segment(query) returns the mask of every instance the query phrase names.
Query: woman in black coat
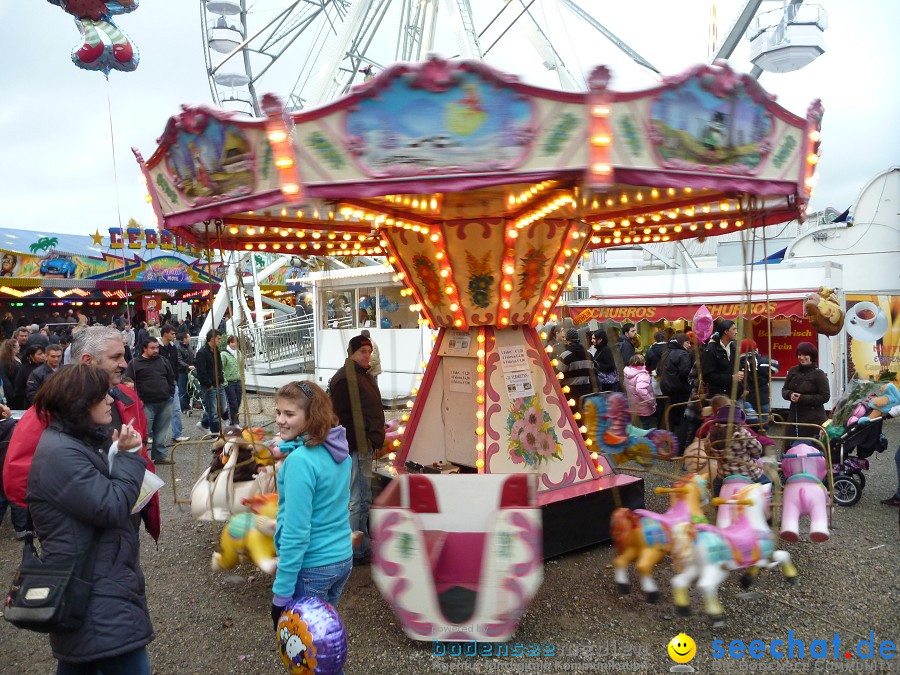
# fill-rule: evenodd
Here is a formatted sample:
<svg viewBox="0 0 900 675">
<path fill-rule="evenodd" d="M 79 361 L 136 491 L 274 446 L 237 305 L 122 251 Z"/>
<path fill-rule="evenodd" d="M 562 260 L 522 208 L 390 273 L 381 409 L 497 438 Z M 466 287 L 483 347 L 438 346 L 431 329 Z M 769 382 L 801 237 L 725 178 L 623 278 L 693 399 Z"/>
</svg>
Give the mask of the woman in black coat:
<svg viewBox="0 0 900 675">
<path fill-rule="evenodd" d="M 138 535 L 132 514 L 144 478 L 145 462 L 139 453 L 142 439 L 129 425 L 111 433 L 119 451 L 110 467 L 107 451 L 112 414 L 108 375 L 94 366 L 78 364 L 64 366 L 39 390 L 34 404 L 39 415 L 47 415 L 50 423 L 38 442 L 27 482 L 28 504 L 35 532 L 41 543 L 41 558 L 46 562 L 59 562 L 83 555 L 92 547 L 95 532 L 99 531 L 94 567 L 89 577 L 93 586 L 84 623 L 77 631 L 50 633 L 51 648 L 58 661 L 57 675 L 100 672 L 151 675 L 146 646 L 155 637 L 146 602 L 143 572 L 140 567 Z"/>
<path fill-rule="evenodd" d="M 610 347 L 607 333 L 603 329 L 594 331 L 592 335 L 592 342 L 594 350 L 593 359 L 593 364 L 597 377 L 600 392 L 613 391 L 621 391 L 619 379 L 619 374 L 612 351 Z"/>
<path fill-rule="evenodd" d="M 817 367 L 818 351 L 812 343 L 802 342 L 798 346 L 796 351 L 799 365 L 793 367 L 788 371 L 782 390 L 782 397 L 791 403 L 785 426 L 785 435 L 793 437 L 808 436 L 818 437 L 818 433 L 814 427 L 798 426 L 794 423 L 823 424 L 827 418 L 824 405 L 830 400 L 830 389 L 827 377 L 824 372 Z"/>
</svg>

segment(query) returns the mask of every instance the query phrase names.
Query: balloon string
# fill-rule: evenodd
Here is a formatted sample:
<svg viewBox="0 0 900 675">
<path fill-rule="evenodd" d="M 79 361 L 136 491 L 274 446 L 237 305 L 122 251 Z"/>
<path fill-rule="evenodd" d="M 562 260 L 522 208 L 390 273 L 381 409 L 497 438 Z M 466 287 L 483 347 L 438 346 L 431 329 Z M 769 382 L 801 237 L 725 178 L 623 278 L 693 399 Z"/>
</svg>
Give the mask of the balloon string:
<svg viewBox="0 0 900 675">
<path fill-rule="evenodd" d="M 122 279 L 125 296 L 125 300 L 126 317 L 131 328 L 134 332 L 134 323 L 131 305 L 131 297 L 128 285 L 128 267 L 124 245 L 124 230 L 122 223 L 121 206 L 116 157 L 114 129 L 108 78 L 107 79 L 107 94 L 108 114 L 114 182 L 117 211 L 117 218 L 122 241 L 121 254 L 123 266 L 123 274 Z M 132 358 L 136 355 L 132 353 Z M 134 345 L 136 349 L 138 345 Z"/>
</svg>

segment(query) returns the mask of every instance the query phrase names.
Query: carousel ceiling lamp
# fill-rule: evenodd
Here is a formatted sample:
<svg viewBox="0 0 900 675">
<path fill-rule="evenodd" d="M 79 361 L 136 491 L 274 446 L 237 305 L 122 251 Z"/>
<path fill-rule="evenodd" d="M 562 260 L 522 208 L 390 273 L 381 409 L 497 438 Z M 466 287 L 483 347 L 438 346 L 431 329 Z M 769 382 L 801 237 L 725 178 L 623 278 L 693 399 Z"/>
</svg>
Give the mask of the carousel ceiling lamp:
<svg viewBox="0 0 900 675">
<path fill-rule="evenodd" d="M 293 145 L 288 129 L 284 114 L 284 107 L 276 97 L 269 95 L 264 95 L 262 102 L 263 111 L 266 116 L 266 132 L 273 154 L 282 194 L 292 202 L 303 201 L 303 197 L 299 173 L 296 164 Z M 284 209 L 282 215 L 287 215 Z"/>
<path fill-rule="evenodd" d="M 252 244 L 248 243 L 244 245 L 245 250 L 252 250 L 253 246 Z"/>
<path fill-rule="evenodd" d="M 610 120 L 611 114 L 611 106 L 607 90 L 610 78 L 609 69 L 603 66 L 598 66 L 591 73 L 588 79 L 589 90 L 588 97 L 588 133 L 589 137 L 588 152 L 588 172 L 586 178 L 587 187 L 600 188 L 609 186 L 613 181 L 613 172 L 611 153 L 613 130 Z"/>
<path fill-rule="evenodd" d="M 229 233 L 233 235 L 235 235 L 239 234 L 240 229 L 236 226 L 233 226 L 229 227 Z"/>
<path fill-rule="evenodd" d="M 294 248 L 294 244 L 292 243 L 287 243 L 285 247 L 288 250 L 293 250 Z"/>
<path fill-rule="evenodd" d="M 498 324 L 504 327 L 509 325 L 509 318 L 511 303 L 510 299 L 513 287 L 513 277 L 515 270 L 515 241 L 518 236 L 518 232 L 513 222 L 507 222 L 505 230 L 505 241 L 504 252 L 501 267 L 500 302 L 500 307 L 498 313 Z"/>
<path fill-rule="evenodd" d="M 252 236 L 256 235 L 256 229 L 252 227 L 248 227 L 246 231 L 247 235 Z"/>
</svg>

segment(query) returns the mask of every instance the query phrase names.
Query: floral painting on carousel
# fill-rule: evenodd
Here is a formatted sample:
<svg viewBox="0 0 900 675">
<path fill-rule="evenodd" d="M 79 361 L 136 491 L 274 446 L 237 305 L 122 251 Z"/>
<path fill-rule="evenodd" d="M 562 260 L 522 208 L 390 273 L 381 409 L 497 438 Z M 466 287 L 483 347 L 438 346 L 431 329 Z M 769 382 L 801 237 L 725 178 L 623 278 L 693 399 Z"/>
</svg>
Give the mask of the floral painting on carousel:
<svg viewBox="0 0 900 675">
<path fill-rule="evenodd" d="M 490 85 L 474 72 L 454 73 L 447 82 L 413 87 L 403 76 L 393 80 L 378 96 L 362 100 L 347 116 L 348 146 L 363 170 L 371 175 L 382 177 L 426 174 L 431 173 L 506 170 L 516 167 L 525 156 L 533 137 L 533 110 L 527 98 L 510 89 Z"/>
<path fill-rule="evenodd" d="M 664 90 L 651 105 L 649 124 L 649 137 L 664 167 L 691 169 L 701 165 L 716 167 L 730 173 L 754 172 L 770 152 L 773 120 L 762 100 L 758 100 L 747 91 L 741 79 L 730 72 L 715 77 L 708 75 L 691 77 L 681 84 Z"/>
<path fill-rule="evenodd" d="M 545 253 L 543 248 L 537 248 L 531 247 L 520 260 L 519 285 L 518 290 L 521 300 L 526 302 L 532 299 L 538 291 L 539 287 L 545 280 L 544 272 L 549 262 L 549 258 Z"/>
<path fill-rule="evenodd" d="M 468 284 L 468 290 L 472 303 L 479 308 L 486 308 L 492 303 L 495 276 L 491 264 L 491 252 L 487 251 L 481 258 L 477 258 L 470 253 L 466 254 L 469 271 Z"/>
<path fill-rule="evenodd" d="M 558 440 L 550 414 L 541 406 L 540 395 L 531 396 L 513 399 L 507 420 L 507 427 L 509 443 L 509 455 L 514 464 L 525 464 L 530 467 L 537 467 L 543 462 L 563 459 L 562 447 Z"/>
</svg>

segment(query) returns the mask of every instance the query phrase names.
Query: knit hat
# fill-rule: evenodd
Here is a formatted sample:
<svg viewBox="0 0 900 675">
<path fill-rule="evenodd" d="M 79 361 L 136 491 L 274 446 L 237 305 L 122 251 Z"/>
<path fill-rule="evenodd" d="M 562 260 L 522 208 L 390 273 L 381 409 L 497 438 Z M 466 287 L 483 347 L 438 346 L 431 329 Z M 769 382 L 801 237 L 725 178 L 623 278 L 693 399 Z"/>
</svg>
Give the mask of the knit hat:
<svg viewBox="0 0 900 675">
<path fill-rule="evenodd" d="M 349 341 L 348 354 L 351 355 L 364 346 L 368 346 L 371 347 L 372 345 L 370 338 L 362 335 L 355 336 Z"/>
<path fill-rule="evenodd" d="M 566 332 L 565 337 L 567 342 L 579 342 L 579 336 L 577 330 L 573 328 L 569 328 Z"/>
<path fill-rule="evenodd" d="M 746 338 L 741 341 L 741 353 L 746 353 L 753 352 L 757 350 L 757 345 L 753 339 Z"/>
<path fill-rule="evenodd" d="M 745 412 L 739 407 L 731 405 L 726 405 L 719 409 L 716 414 L 715 421 L 718 424 L 727 424 L 730 422 L 735 425 L 743 424 L 746 420 Z"/>
</svg>

